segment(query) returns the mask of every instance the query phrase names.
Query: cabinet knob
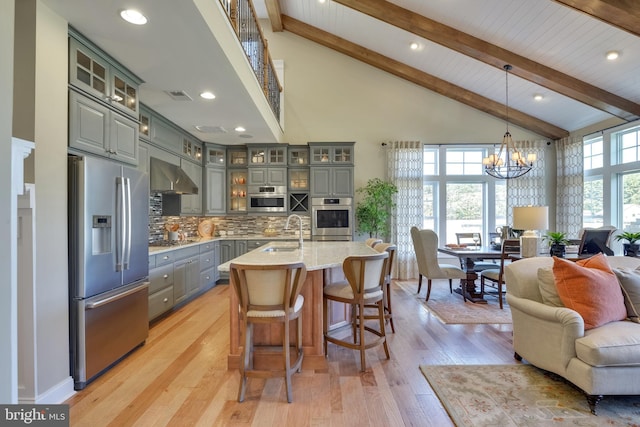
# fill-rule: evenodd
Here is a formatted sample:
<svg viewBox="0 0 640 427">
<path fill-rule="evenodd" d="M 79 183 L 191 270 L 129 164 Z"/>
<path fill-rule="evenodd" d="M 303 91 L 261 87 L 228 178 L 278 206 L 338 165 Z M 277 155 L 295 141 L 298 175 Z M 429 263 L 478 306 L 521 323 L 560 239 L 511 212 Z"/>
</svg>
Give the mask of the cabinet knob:
<svg viewBox="0 0 640 427">
<path fill-rule="evenodd" d="M 163 302 L 166 303 L 168 302 L 168 298 L 164 298 Z"/>
<path fill-rule="evenodd" d="M 210 278 L 211 277 L 207 275 L 205 278 L 207 279 L 205 280 L 209 280 Z"/>
<path fill-rule="evenodd" d="M 163 259 L 166 260 L 170 258 L 168 256 L 164 256 Z"/>
<path fill-rule="evenodd" d="M 211 260 L 207 259 L 206 258 L 205 262 L 209 262 Z"/>
<path fill-rule="evenodd" d="M 165 279 L 167 279 L 169 277 L 168 274 L 166 274 L 162 277 Z"/>
</svg>

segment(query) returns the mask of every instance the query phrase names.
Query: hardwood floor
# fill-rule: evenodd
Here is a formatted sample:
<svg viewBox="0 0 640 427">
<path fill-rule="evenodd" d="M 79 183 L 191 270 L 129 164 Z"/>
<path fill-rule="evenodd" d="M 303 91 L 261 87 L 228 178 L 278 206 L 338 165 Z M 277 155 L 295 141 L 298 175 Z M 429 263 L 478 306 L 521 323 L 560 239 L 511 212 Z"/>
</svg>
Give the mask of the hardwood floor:
<svg viewBox="0 0 640 427">
<path fill-rule="evenodd" d="M 319 371 L 305 370 L 293 376 L 293 403 L 287 404 L 283 378 L 250 379 L 245 403 L 236 402 L 239 379 L 238 371 L 227 371 L 227 356 L 229 344 L 229 285 L 219 285 L 151 326 L 149 338 L 145 344 L 68 401 L 72 426 L 226 426 L 449 426 L 453 424 L 418 368 L 419 364 L 515 364 L 511 344 L 511 325 L 444 325 L 427 311 L 413 294 L 408 294 L 394 283 L 392 297 L 396 334 L 388 333 L 391 360 L 386 360 L 382 347 L 367 352 L 368 372 L 359 373 L 359 357 L 358 352 L 329 345 L 328 370 Z M 435 281 L 433 286 L 449 286 L 446 282 Z"/>
</svg>

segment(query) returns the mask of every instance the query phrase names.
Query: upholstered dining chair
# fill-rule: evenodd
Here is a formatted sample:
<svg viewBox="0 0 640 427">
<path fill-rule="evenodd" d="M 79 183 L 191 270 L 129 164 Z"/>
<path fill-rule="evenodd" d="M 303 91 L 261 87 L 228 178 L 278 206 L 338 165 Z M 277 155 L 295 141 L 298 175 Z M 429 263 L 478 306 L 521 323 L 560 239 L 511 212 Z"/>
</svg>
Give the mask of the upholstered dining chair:
<svg viewBox="0 0 640 427">
<path fill-rule="evenodd" d="M 365 244 L 373 248 L 375 245 L 383 242 L 383 240 L 379 238 L 369 238 L 365 240 Z"/>
<path fill-rule="evenodd" d="M 385 320 L 390 323 L 392 333 L 395 333 L 395 329 L 393 319 L 391 301 L 391 274 L 393 262 L 395 258 L 395 253 L 397 248 L 396 245 L 389 243 L 379 243 L 374 246 L 375 250 L 379 252 L 386 252 L 390 255 L 386 264 L 384 281 L 383 286 L 383 304 Z"/>
<path fill-rule="evenodd" d="M 390 356 L 385 332 L 383 298 L 383 286 L 389 254 L 385 251 L 368 255 L 346 257 L 343 263 L 343 269 L 347 282 L 327 284 L 323 290 L 323 327 L 325 356 L 328 356 L 328 342 L 351 349 L 360 350 L 361 372 L 366 370 L 365 350 L 376 346 L 383 345 L 387 360 Z M 339 338 L 331 334 L 328 329 L 328 301 L 334 301 L 350 305 L 352 309 L 352 325 L 353 335 L 352 340 Z M 365 306 L 376 305 L 377 311 L 378 329 L 374 329 L 371 325 L 366 325 Z"/>
<path fill-rule="evenodd" d="M 507 239 L 502 242 L 500 263 L 498 268 L 484 270 L 480 272 L 480 282 L 481 294 L 484 294 L 486 281 L 487 280 L 496 285 L 500 309 L 503 309 L 503 286 L 505 282 L 503 277 L 505 264 L 509 259 L 511 255 L 518 254 L 520 253 L 520 239 Z"/>
<path fill-rule="evenodd" d="M 284 376 L 288 403 L 292 403 L 292 392 L 291 377 L 293 372 L 300 372 L 303 357 L 302 338 L 302 311 L 304 299 L 300 292 L 306 277 L 306 267 L 302 262 L 272 265 L 252 265 L 232 263 L 230 269 L 233 286 L 239 301 L 241 341 L 243 345 L 240 364 L 241 379 L 238 394 L 238 401 L 243 402 L 245 395 L 248 376 L 264 378 L 274 376 Z M 253 369 L 252 357 L 253 351 L 253 328 L 255 323 L 278 323 L 283 325 L 282 342 L 282 351 L 284 371 L 266 371 Z M 297 320 L 295 347 L 296 360 L 291 363 L 290 321 Z"/>
<path fill-rule="evenodd" d="M 419 275 L 418 288 L 418 294 L 421 289 L 423 276 L 427 278 L 427 289 L 426 300 L 428 301 L 431 289 L 431 283 L 433 279 L 449 279 L 450 292 L 452 293 L 452 279 L 466 279 L 466 273 L 459 267 L 447 264 L 439 264 L 437 255 L 438 241 L 438 235 L 432 230 L 426 229 L 420 230 L 414 226 L 410 230 L 417 262 Z"/>
</svg>

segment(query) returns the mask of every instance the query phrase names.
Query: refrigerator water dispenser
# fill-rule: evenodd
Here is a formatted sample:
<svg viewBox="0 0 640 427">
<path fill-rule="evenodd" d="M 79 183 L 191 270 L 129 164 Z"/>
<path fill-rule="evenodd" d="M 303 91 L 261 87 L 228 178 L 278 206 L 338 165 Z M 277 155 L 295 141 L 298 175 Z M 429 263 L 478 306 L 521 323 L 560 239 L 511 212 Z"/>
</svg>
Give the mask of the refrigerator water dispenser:
<svg viewBox="0 0 640 427">
<path fill-rule="evenodd" d="M 92 226 L 92 254 L 95 255 L 103 254 L 111 252 L 111 232 L 112 226 L 111 215 L 93 215 Z"/>
</svg>

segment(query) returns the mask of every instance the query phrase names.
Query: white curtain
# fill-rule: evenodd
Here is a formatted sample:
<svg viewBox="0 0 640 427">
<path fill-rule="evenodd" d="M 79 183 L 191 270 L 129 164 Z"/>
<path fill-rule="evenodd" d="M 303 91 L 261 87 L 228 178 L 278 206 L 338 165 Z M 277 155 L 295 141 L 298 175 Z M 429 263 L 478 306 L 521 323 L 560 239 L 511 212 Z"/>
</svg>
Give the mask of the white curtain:
<svg viewBox="0 0 640 427">
<path fill-rule="evenodd" d="M 546 141 L 516 141 L 515 146 L 524 154 L 536 154 L 537 159 L 532 169 L 522 177 L 511 179 L 507 181 L 507 224 L 513 224 L 512 209 L 515 206 L 542 206 L 546 205 L 545 175 L 545 151 Z"/>
<path fill-rule="evenodd" d="M 583 142 L 581 138 L 572 138 L 568 137 L 556 141 L 557 175 L 556 227 L 558 231 L 565 232 L 569 236 L 577 236 L 582 227 L 583 213 Z"/>
<path fill-rule="evenodd" d="M 395 196 L 395 207 L 392 211 L 391 232 L 391 242 L 395 242 L 397 246 L 396 255 L 396 261 L 393 268 L 392 277 L 402 279 L 408 279 L 418 277 L 418 272 L 416 260 L 410 233 L 410 227 L 415 226 L 422 229 L 423 219 L 423 144 L 418 141 L 395 141 L 386 143 L 387 167 L 387 178 L 398 187 L 398 192 Z"/>
</svg>

